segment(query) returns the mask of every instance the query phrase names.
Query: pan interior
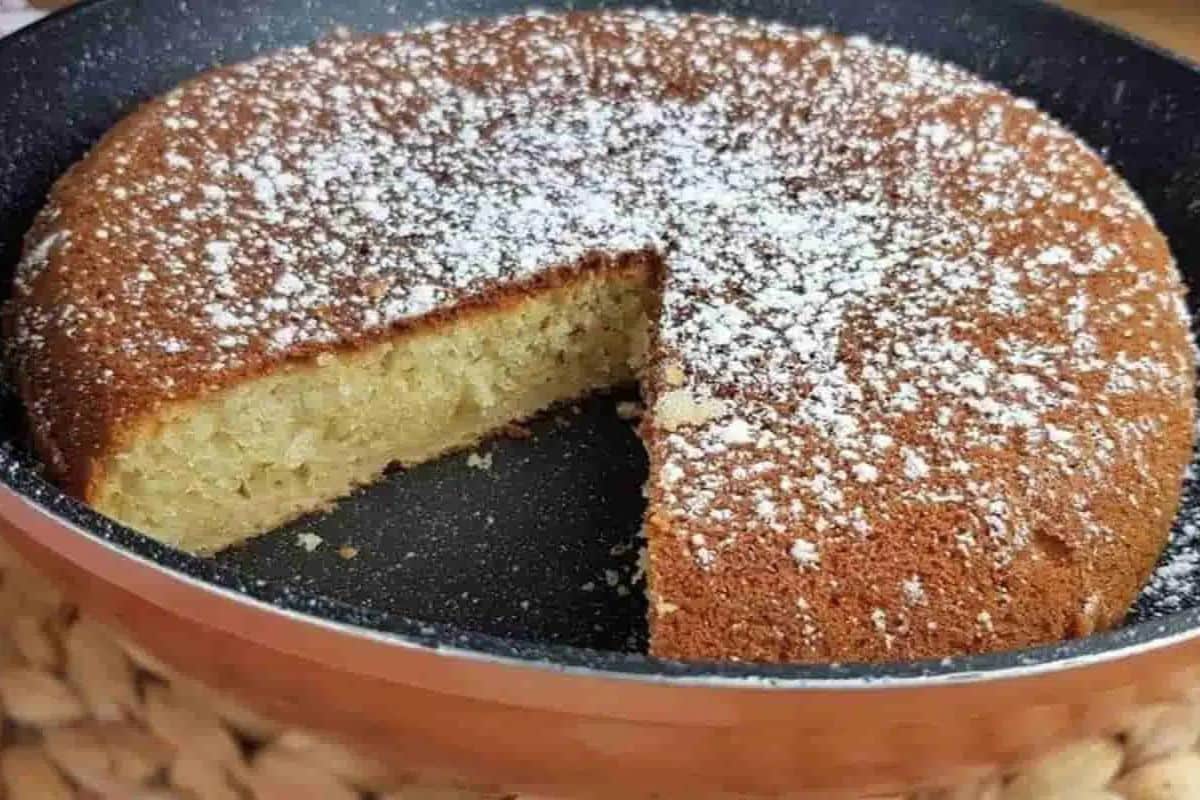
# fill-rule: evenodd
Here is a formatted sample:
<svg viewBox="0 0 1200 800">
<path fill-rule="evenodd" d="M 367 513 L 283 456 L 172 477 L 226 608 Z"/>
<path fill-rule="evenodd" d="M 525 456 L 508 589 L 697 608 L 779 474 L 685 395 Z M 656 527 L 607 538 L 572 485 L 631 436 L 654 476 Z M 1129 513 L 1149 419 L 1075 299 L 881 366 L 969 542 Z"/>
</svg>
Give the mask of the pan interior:
<svg viewBox="0 0 1200 800">
<path fill-rule="evenodd" d="M 213 559 L 192 559 L 101 519 L 46 485 L 23 444 L 20 408 L 9 390 L 0 399 L 0 480 L 96 534 L 167 567 L 297 610 L 338 621 L 454 641 L 463 646 L 555 660 L 576 659 L 560 646 L 639 653 L 645 646 L 645 602 L 636 567 L 645 463 L 643 447 L 615 407 L 637 396 L 629 388 L 553 409 L 532 422 L 528 438 L 496 438 L 473 451 L 393 474 L 325 514 L 297 522 Z M 52 181 L 127 110 L 209 65 L 244 59 L 264 50 L 311 41 L 343 25 L 361 31 L 397 29 L 432 19 L 512 12 L 523 7 L 513 0 L 403 0 L 387 5 L 369 0 L 230 0 L 156 6 L 113 0 L 93 0 L 0 44 L 0 248 L 0 291 L 7 293 L 21 237 Z M 677 9 L 728 12 L 864 34 L 957 62 L 1037 101 L 1096 147 L 1137 188 L 1169 237 L 1188 283 L 1200 283 L 1200 73 L 1176 61 L 1038 3 L 981 4 L 965 0 L 878 3 L 854 0 L 749 0 L 724 3 L 686 0 Z M 1123 631 L 1055 648 L 1046 658 L 1076 655 L 1185 630 L 1200 620 L 1200 593 L 1191 579 L 1200 526 L 1200 488 L 1191 482 L 1167 563 L 1170 568 L 1140 600 Z M 985 668 L 1012 666 L 1022 657 L 1009 654 L 979 662 Z M 608 664 L 645 670 L 646 661 L 624 659 Z"/>
</svg>

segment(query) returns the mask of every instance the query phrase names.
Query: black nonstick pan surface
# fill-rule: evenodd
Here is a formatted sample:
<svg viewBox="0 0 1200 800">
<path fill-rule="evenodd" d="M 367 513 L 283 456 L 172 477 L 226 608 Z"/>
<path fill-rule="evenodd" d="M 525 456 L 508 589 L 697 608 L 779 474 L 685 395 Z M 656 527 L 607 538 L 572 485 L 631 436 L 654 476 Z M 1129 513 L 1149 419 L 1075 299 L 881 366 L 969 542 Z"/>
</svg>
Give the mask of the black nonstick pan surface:
<svg viewBox="0 0 1200 800">
<path fill-rule="evenodd" d="M 614 671 L 678 676 L 757 675 L 781 678 L 872 678 L 1010 671 L 1138 648 L 1200 627 L 1200 592 L 1185 581 L 1171 593 L 1143 597 L 1122 629 L 1049 648 L 923 664 L 767 667 L 668 663 L 645 657 L 645 603 L 636 565 L 646 459 L 629 423 L 614 411 L 619 402 L 637 398 L 631 389 L 552 409 L 529 425 L 530 436 L 494 439 L 474 451 L 394 474 L 322 515 L 303 520 L 210 559 L 189 557 L 105 520 L 62 494 L 40 477 L 37 463 L 24 447 L 19 404 L 0 386 L 0 482 L 75 525 L 161 566 L 305 614 L 394 634 L 420 644 Z M 0 41 L 0 292 L 7 293 L 22 236 L 53 180 L 132 107 L 207 67 L 238 61 L 275 48 L 310 42 L 344 27 L 356 32 L 396 30 L 436 19 L 495 15 L 528 7 L 511 0 L 92 0 Z M 687 0 L 667 5 L 679 9 L 746 15 L 870 36 L 958 63 L 1038 102 L 1099 150 L 1138 189 L 1168 236 L 1189 284 L 1200 284 L 1200 72 L 1190 65 L 1054 7 L 1031 1 L 954 0 Z M 1169 560 L 1196 545 L 1190 519 L 1200 519 L 1200 493 L 1191 486 Z M 597 4 L 550 2 L 542 8 L 584 8 Z"/>
</svg>

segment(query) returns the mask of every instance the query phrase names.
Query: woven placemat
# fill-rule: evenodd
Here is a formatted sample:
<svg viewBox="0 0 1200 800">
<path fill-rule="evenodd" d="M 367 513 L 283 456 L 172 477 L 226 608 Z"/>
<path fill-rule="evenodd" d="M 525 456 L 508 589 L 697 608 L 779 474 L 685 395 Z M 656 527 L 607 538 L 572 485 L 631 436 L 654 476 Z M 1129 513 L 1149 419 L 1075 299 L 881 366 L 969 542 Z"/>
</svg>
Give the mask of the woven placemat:
<svg viewBox="0 0 1200 800">
<path fill-rule="evenodd" d="M 142 800 L 477 800 L 536 800 L 512 795 L 487 795 L 453 788 L 396 785 L 387 776 L 397 773 L 325 737 L 275 724 L 169 669 L 78 611 L 0 541 L 0 696 L 4 717 L 0 740 L 0 776 L 7 800 L 47 800 L 95 798 Z M 1010 775 L 999 775 L 973 785 L 926 792 L 900 800 L 1200 800 L 1200 704 L 1146 707 L 1118 736 L 1086 740 L 1043 758 Z"/>
</svg>

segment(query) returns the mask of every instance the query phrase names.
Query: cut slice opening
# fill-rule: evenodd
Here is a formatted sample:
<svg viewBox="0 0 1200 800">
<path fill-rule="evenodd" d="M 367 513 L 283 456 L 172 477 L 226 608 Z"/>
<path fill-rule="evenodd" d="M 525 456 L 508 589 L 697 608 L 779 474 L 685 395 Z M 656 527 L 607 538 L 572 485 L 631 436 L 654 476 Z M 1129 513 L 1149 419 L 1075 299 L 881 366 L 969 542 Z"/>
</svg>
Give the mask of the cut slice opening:
<svg viewBox="0 0 1200 800">
<path fill-rule="evenodd" d="M 511 287 L 498 302 L 466 308 L 354 351 L 329 352 L 160 411 L 137 429 L 126 447 L 104 463 L 93 504 L 104 513 L 136 529 L 189 551 L 212 552 L 329 505 L 355 488 L 375 481 L 390 464 L 416 464 L 471 444 L 511 422 L 524 419 L 553 404 L 636 379 L 646 355 L 649 330 L 658 303 L 659 259 L 644 253 L 605 259 L 549 285 Z"/>
</svg>

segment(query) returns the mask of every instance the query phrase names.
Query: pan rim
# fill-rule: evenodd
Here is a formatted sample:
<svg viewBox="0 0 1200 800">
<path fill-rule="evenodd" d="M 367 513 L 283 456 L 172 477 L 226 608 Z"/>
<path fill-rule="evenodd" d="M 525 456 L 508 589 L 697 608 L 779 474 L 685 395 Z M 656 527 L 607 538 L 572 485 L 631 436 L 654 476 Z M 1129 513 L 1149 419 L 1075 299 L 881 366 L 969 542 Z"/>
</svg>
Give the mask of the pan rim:
<svg viewBox="0 0 1200 800">
<path fill-rule="evenodd" d="M 286 605 L 264 598 L 279 591 L 241 584 L 231 570 L 207 560 L 166 548 L 147 536 L 107 520 L 38 476 L 23 454 L 13 458 L 9 469 L 0 469 L 0 498 L 23 503 L 56 527 L 175 580 L 229 600 L 300 623 L 402 649 L 418 650 L 467 661 L 584 677 L 632 681 L 656 685 L 774 691 L 865 691 L 977 684 L 1082 669 L 1173 647 L 1200 637 L 1200 606 L 1084 637 L 1040 647 L 934 660 L 879 663 L 824 664 L 760 664 L 670 661 L 646 655 L 525 641 L 478 633 L 444 623 L 432 623 L 384 614 L 385 626 L 351 622 L 301 610 L 299 601 L 319 599 L 335 608 L 351 606 L 316 593 L 288 589 L 297 602 Z M 1199 75 L 1200 65 L 1131 34 L 1044 0 L 1014 0 L 1013 5 L 1060 15 L 1097 34 L 1117 38 Z M 83 0 L 72 6 L 60 9 L 0 39 L 0 61 L 8 50 L 36 38 L 48 27 L 77 21 L 124 0 Z M 170 551 L 169 559 L 148 554 Z M 137 543 L 138 549 L 122 544 L 121 540 Z"/>
<path fill-rule="evenodd" d="M 315 626 L 329 633 L 361 639 L 379 645 L 440 656 L 473 663 L 574 677 L 623 681 L 667 687 L 729 689 L 778 692 L 817 691 L 880 691 L 977 685 L 1015 679 L 1043 677 L 1170 649 L 1200 637 L 1200 607 L 1076 639 L 1032 648 L 917 661 L 828 664 L 784 664 L 673 661 L 644 654 L 597 650 L 567 645 L 532 643 L 469 631 L 444 623 L 428 623 L 389 614 L 387 628 L 356 624 L 281 605 L 250 592 L 166 566 L 48 508 L 12 485 L 7 473 L 0 473 L 0 510 L 9 501 L 19 502 L 60 530 L 169 579 L 229 602 L 282 618 L 292 624 Z M 200 557 L 183 554 L 186 559 L 204 564 L 219 572 L 234 572 Z M 87 516 L 101 516 L 76 501 L 58 493 Z M 157 546 L 153 539 L 122 527 L 122 531 Z"/>
</svg>

